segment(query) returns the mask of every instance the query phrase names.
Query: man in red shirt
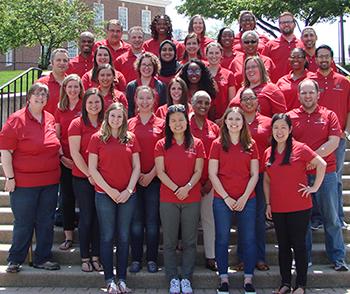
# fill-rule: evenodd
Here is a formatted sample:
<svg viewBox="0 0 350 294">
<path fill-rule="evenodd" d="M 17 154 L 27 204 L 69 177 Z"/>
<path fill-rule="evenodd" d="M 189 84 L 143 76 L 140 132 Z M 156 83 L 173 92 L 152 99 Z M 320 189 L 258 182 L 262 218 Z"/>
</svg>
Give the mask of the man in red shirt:
<svg viewBox="0 0 350 294">
<path fill-rule="evenodd" d="M 303 47 L 306 53 L 306 57 L 308 64 L 308 70 L 312 72 L 316 72 L 318 68 L 316 61 L 316 53 L 315 55 L 316 50 L 316 46 L 317 36 L 316 32 L 313 27 L 309 26 L 306 26 L 302 31 L 301 36 L 301 40 L 303 44 Z M 332 65 L 333 70 L 337 70 L 334 62 L 333 60 Z"/>
<path fill-rule="evenodd" d="M 320 95 L 319 104 L 335 112 L 338 118 L 342 132 L 343 132 L 336 153 L 337 166 L 338 188 L 338 199 L 339 217 L 343 227 L 346 229 L 347 225 L 344 221 L 342 185 L 342 173 L 345 157 L 345 137 L 350 138 L 349 134 L 350 130 L 350 82 L 347 78 L 340 74 L 339 74 L 332 69 L 333 55 L 332 49 L 326 45 L 322 45 L 317 48 L 315 53 L 316 57 L 316 62 L 318 66 L 318 70 L 315 73 L 309 72 L 308 77 L 317 81 L 320 87 Z"/>
<path fill-rule="evenodd" d="M 106 39 L 99 41 L 96 42 L 93 48 L 93 53 L 100 45 L 104 45 L 108 47 L 112 55 L 112 60 L 115 61 L 117 57 L 126 52 L 130 47 L 130 45 L 122 40 L 123 31 L 123 27 L 121 22 L 119 20 L 115 19 L 110 19 L 107 24 L 106 29 L 107 34 Z"/>
<path fill-rule="evenodd" d="M 143 48 L 144 40 L 144 32 L 142 28 L 138 26 L 136 26 L 129 29 L 128 34 L 129 42 L 131 46 L 128 51 L 123 54 L 117 58 L 114 62 L 115 68 L 123 74 L 125 78 L 127 83 L 138 78 L 138 74 L 134 67 L 134 63 L 138 57 L 144 52 Z"/>
<path fill-rule="evenodd" d="M 51 54 L 51 59 L 50 59 L 52 67 L 52 71 L 49 75 L 42 77 L 36 81 L 44 84 L 48 86 L 49 90 L 49 98 L 47 103 L 44 109 L 54 115 L 57 108 L 58 100 L 59 102 L 60 91 L 61 85 L 66 75 L 66 71 L 68 70 L 69 59 L 67 49 L 59 48 L 54 50 Z"/>
<path fill-rule="evenodd" d="M 276 69 L 274 76 L 274 80 L 277 81 L 281 77 L 289 73 L 291 69 L 290 65 L 287 61 L 289 57 L 291 50 L 297 47 L 303 47 L 302 43 L 294 34 L 294 29 L 296 25 L 295 19 L 293 14 L 289 12 L 283 12 L 279 17 L 279 28 L 281 32 L 281 36 L 280 37 L 270 41 L 266 44 L 262 54 L 267 56 L 271 58 L 275 65 Z"/>
<path fill-rule="evenodd" d="M 291 110 L 288 114 L 292 120 L 293 130 L 293 137 L 297 140 L 306 144 L 327 162 L 327 169 L 322 183 L 318 191 L 313 194 L 314 205 L 318 207 L 324 224 L 326 249 L 327 255 L 333 264 L 336 271 L 347 271 L 348 269 L 345 263 L 345 248 L 343 238 L 341 225 L 338 216 L 338 194 L 335 151 L 338 146 L 340 137 L 342 133 L 340 127 L 336 114 L 332 111 L 324 107 L 318 105 L 318 100 L 320 95 L 318 83 L 314 80 L 306 79 L 299 84 L 298 91 L 298 96 L 302 107 Z M 307 244 L 309 259 L 309 263 L 311 260 L 312 237 L 310 227 L 307 236 Z M 315 172 L 310 165 L 308 175 L 310 187 L 315 179 Z"/>
<path fill-rule="evenodd" d="M 93 68 L 93 58 L 92 49 L 94 45 L 94 35 L 89 31 L 81 33 L 79 41 L 80 53 L 80 54 L 70 60 L 67 75 L 75 73 L 76 74 L 77 74 L 81 77 L 88 71 Z"/>
</svg>

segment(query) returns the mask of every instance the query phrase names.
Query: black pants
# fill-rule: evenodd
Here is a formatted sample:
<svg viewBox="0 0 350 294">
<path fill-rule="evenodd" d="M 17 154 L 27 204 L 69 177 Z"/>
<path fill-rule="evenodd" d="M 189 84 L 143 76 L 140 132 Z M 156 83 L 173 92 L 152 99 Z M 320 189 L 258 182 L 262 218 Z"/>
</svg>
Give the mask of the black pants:
<svg viewBox="0 0 350 294">
<path fill-rule="evenodd" d="M 279 259 L 280 274 L 282 278 L 282 285 L 291 285 L 291 272 L 293 256 L 292 253 L 293 248 L 295 260 L 297 276 L 296 281 L 296 287 L 305 287 L 307 280 L 307 271 L 308 267 L 307 252 L 305 238 L 311 214 L 311 209 L 306 209 L 308 210 L 284 213 L 272 213 L 272 216 L 275 227 L 279 249 L 278 257 Z"/>
<path fill-rule="evenodd" d="M 66 168 L 62 163 L 61 165 L 61 171 L 60 188 L 59 192 L 62 200 L 63 220 L 63 224 L 64 230 L 70 231 L 74 231 L 75 213 L 75 195 L 73 190 L 72 177 L 72 173 L 71 169 Z"/>
</svg>

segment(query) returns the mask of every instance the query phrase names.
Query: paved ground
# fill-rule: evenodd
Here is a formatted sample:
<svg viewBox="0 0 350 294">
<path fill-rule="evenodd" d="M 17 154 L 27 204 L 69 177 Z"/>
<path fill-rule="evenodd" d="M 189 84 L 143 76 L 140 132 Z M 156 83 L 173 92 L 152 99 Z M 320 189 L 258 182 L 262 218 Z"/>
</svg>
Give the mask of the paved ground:
<svg viewBox="0 0 350 294">
<path fill-rule="evenodd" d="M 50 293 L 57 294 L 59 293 L 70 294 L 74 293 L 79 294 L 99 294 L 106 293 L 106 289 L 80 288 L 6 288 L 0 287 L 0 294 L 16 294 L 23 293 L 27 294 L 42 293 Z M 322 289 L 307 289 L 307 294 L 350 294 L 350 288 L 324 288 Z M 131 293 L 136 294 L 169 294 L 168 290 L 164 289 L 136 289 Z M 217 291 L 209 289 L 205 289 L 203 290 L 195 290 L 193 294 L 215 294 Z M 274 289 L 257 289 L 257 294 L 271 294 Z M 233 294 L 240 293 L 245 293 L 241 290 L 234 289 L 229 292 Z"/>
</svg>

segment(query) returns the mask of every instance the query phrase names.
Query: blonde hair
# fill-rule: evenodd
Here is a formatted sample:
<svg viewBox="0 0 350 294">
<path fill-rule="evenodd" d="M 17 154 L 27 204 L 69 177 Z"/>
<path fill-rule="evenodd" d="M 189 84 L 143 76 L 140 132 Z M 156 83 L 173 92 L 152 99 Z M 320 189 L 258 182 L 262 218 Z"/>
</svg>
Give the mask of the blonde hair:
<svg viewBox="0 0 350 294">
<path fill-rule="evenodd" d="M 58 105 L 59 110 L 64 111 L 68 110 L 69 106 L 69 98 L 67 94 L 66 89 L 67 84 L 71 81 L 77 81 L 79 84 L 80 90 L 79 94 L 79 98 L 81 101 L 84 94 L 84 90 L 82 82 L 80 77 L 76 74 L 69 74 L 63 81 L 60 90 L 60 97 Z"/>
<path fill-rule="evenodd" d="M 127 112 L 125 108 L 122 103 L 116 102 L 111 104 L 105 113 L 104 119 L 101 126 L 100 133 L 100 138 L 105 144 L 108 141 L 112 134 L 112 131 L 110 126 L 108 122 L 110 112 L 114 110 L 122 110 L 123 116 L 123 120 L 122 124 L 118 130 L 118 138 L 120 142 L 124 144 L 128 143 L 131 139 L 131 135 L 128 131 L 127 118 Z"/>
</svg>

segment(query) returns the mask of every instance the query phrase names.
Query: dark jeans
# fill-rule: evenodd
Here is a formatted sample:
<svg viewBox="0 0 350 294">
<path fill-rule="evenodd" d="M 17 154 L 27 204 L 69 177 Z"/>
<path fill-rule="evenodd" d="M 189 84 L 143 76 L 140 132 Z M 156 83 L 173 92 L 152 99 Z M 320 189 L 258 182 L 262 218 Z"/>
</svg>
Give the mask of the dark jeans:
<svg viewBox="0 0 350 294">
<path fill-rule="evenodd" d="M 63 226 L 64 230 L 69 231 L 74 231 L 75 211 L 75 194 L 73 190 L 72 174 L 72 170 L 67 168 L 61 163 L 61 175 L 59 191 L 60 191 L 60 197 L 62 197 L 63 220 Z"/>
<path fill-rule="evenodd" d="M 116 253 L 117 257 L 117 277 L 122 280 L 126 280 L 126 272 L 128 263 L 129 245 L 129 239 L 131 222 L 135 207 L 136 207 L 136 198 L 135 193 L 131 195 L 127 202 L 120 204 L 116 204 L 107 194 L 96 192 L 95 199 L 96 207 L 100 230 L 100 258 L 104 268 L 104 276 L 107 283 L 114 279 L 113 268 L 113 257 L 114 237 L 117 236 L 117 249 Z"/>
<path fill-rule="evenodd" d="M 34 231 L 36 238 L 36 246 L 33 263 L 36 264 L 41 264 L 51 259 L 52 255 L 51 251 L 53 242 L 54 224 L 54 217 L 58 193 L 58 184 L 45 186 L 24 188 L 22 187 L 16 187 L 14 192 L 10 193 L 10 198 L 11 208 L 14 215 L 14 224 L 12 245 L 9 251 L 8 263 L 9 261 L 21 264 L 25 261 Z"/>
<path fill-rule="evenodd" d="M 99 236 L 99 229 L 97 216 L 95 204 L 95 195 L 94 186 L 91 185 L 87 178 L 81 178 L 73 176 L 73 184 L 74 192 L 77 198 L 80 214 L 79 224 L 78 228 L 79 236 L 80 248 L 80 252 L 81 258 L 88 258 L 91 256 L 99 256 L 100 252 L 99 243 L 100 243 Z"/>
<path fill-rule="evenodd" d="M 280 273 L 282 279 L 281 284 L 291 285 L 291 280 L 292 276 L 291 272 L 293 256 L 292 248 L 294 252 L 297 276 L 296 281 L 296 287 L 306 287 L 308 263 L 306 244 L 305 238 L 311 214 L 311 209 L 301 211 L 284 213 L 272 213 L 272 216 L 275 228 L 279 249 L 278 253 Z"/>
<path fill-rule="evenodd" d="M 155 178 L 146 188 L 137 184 L 136 197 L 136 205 L 131 226 L 131 248 L 132 260 L 142 262 L 143 251 L 144 231 L 146 229 L 147 261 L 157 262 L 159 238 L 159 207 L 160 185 L 160 181 Z"/>
</svg>

